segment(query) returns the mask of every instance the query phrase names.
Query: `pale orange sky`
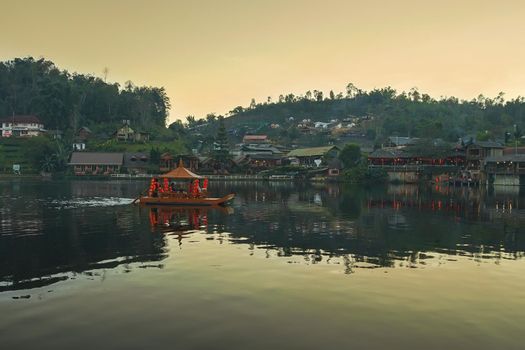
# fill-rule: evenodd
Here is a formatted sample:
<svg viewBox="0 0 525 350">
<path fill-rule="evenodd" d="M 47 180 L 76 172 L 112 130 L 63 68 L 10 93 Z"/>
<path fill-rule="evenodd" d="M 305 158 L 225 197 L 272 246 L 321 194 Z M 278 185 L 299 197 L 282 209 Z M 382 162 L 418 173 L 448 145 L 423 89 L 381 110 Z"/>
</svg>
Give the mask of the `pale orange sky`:
<svg viewBox="0 0 525 350">
<path fill-rule="evenodd" d="M 183 118 L 187 115 L 205 116 L 208 112 L 225 113 L 238 105 L 248 106 L 252 97 L 262 102 L 270 95 L 274 100 L 281 93 L 303 94 L 306 90 L 343 91 L 348 81 L 364 89 L 388 86 L 407 91 L 414 86 L 436 97 L 452 95 L 469 99 L 481 93 L 491 97 L 503 90 L 508 98 L 525 94 L 525 1 L 443 0 L 438 1 L 412 0 L 323 1 L 225 0 L 189 1 L 147 0 L 28 0 L 22 1 L 0 0 L 0 61 L 28 55 L 50 59 L 63 69 L 102 76 L 104 66 L 109 68 L 108 80 L 121 83 L 130 80 L 139 85 L 165 86 L 172 103 L 170 119 Z"/>
</svg>

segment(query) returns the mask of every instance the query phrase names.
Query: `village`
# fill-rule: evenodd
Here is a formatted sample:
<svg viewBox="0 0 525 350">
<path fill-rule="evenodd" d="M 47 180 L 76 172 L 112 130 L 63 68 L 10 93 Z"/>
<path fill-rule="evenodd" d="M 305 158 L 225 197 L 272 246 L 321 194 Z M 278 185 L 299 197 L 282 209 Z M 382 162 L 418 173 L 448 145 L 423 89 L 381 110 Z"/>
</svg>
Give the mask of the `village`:
<svg viewBox="0 0 525 350">
<path fill-rule="evenodd" d="M 385 181 L 403 183 L 433 182 L 460 186 L 495 185 L 525 185 L 525 147 L 509 146 L 498 140 L 479 141 L 470 135 L 460 139 L 455 143 L 446 142 L 440 139 L 426 139 L 410 137 L 389 136 L 378 146 L 370 143 L 359 126 L 371 121 L 373 117 L 350 118 L 339 121 L 321 122 L 304 119 L 296 121 L 291 116 L 286 122 L 293 125 L 299 133 L 313 138 L 320 134 L 337 135 L 330 142 L 322 146 L 308 147 L 281 144 L 278 137 L 270 137 L 271 131 L 282 127 L 274 123 L 265 126 L 269 133 L 254 133 L 250 130 L 239 136 L 239 128 L 220 131 L 208 150 L 195 148 L 187 152 L 180 152 L 155 148 L 150 132 L 143 130 L 135 130 L 129 120 L 122 120 L 120 127 L 105 135 L 95 135 L 88 126 L 79 127 L 74 134 L 68 151 L 67 175 L 77 177 L 139 178 L 156 176 L 174 169 L 180 160 L 192 171 L 226 179 L 230 178 L 284 180 L 346 181 L 345 171 L 356 166 L 383 173 Z M 62 139 L 64 132 L 57 130 L 48 130 L 36 115 L 7 117 L 1 120 L 1 135 L 3 140 L 10 139 L 26 140 L 33 137 L 46 137 L 56 141 Z M 93 140 L 103 138 L 114 144 L 132 146 L 124 151 L 102 151 L 91 147 Z M 358 144 L 362 156 L 351 164 L 346 164 L 340 153 L 349 144 Z M 25 169 L 18 164 L 7 164 L 15 174 L 23 174 Z M 225 133 L 241 137 L 241 141 L 231 146 Z M 193 131 L 203 124 L 198 124 Z"/>
</svg>

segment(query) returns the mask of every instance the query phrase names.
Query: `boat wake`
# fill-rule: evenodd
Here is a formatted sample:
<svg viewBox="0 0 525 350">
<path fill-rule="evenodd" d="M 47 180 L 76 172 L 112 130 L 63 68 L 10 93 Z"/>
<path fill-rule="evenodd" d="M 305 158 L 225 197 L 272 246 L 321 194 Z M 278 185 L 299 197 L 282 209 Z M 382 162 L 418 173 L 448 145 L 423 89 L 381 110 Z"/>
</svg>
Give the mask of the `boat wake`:
<svg viewBox="0 0 525 350">
<path fill-rule="evenodd" d="M 48 202 L 48 205 L 55 208 L 66 209 L 72 209 L 90 207 L 104 207 L 124 205 L 128 205 L 134 202 L 132 198 L 106 197 L 91 197 L 87 198 L 83 197 L 84 198 L 73 198 L 65 200 L 52 200 Z"/>
</svg>

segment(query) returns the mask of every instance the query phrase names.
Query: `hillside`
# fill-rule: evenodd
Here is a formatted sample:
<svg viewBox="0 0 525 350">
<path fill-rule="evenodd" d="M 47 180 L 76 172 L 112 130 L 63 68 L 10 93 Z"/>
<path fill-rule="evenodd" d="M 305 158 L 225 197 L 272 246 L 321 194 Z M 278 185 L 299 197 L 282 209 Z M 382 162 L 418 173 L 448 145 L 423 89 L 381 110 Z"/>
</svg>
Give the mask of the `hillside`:
<svg viewBox="0 0 525 350">
<path fill-rule="evenodd" d="M 142 129 L 157 127 L 164 128 L 170 106 L 169 99 L 162 87 L 155 87 L 135 86 L 130 80 L 122 87 L 116 83 L 109 83 L 102 79 L 91 75 L 73 73 L 57 68 L 53 62 L 43 59 L 36 60 L 30 57 L 0 62 L 0 118 L 13 115 L 37 115 L 48 130 L 58 129 L 64 131 L 70 129 L 75 130 L 81 126 L 95 127 L 102 124 L 117 125 L 123 120 L 130 120 L 133 125 Z"/>
<path fill-rule="evenodd" d="M 309 92 L 302 96 L 281 95 L 278 102 L 252 103 L 249 108 L 238 107 L 232 110 L 225 122 L 228 128 L 232 129 L 246 128 L 252 131 L 260 132 L 273 123 L 289 131 L 295 125 L 305 119 L 322 122 L 361 119 L 367 115 L 372 122 L 355 127 L 355 131 L 373 140 L 381 140 L 390 135 L 409 136 L 427 138 L 440 138 L 454 142 L 460 137 L 467 135 L 476 135 L 480 138 L 504 139 L 506 132 L 513 133 L 515 123 L 519 126 L 525 124 L 525 99 L 519 97 L 505 102 L 503 93 L 494 98 L 487 98 L 480 95 L 477 99 L 469 101 L 460 100 L 454 97 L 435 99 L 414 89 L 410 93 L 398 92 L 390 88 L 377 89 L 370 91 L 363 91 L 350 85 L 345 95 L 331 93 L 329 98 L 325 98 L 317 90 L 313 95 Z"/>
</svg>

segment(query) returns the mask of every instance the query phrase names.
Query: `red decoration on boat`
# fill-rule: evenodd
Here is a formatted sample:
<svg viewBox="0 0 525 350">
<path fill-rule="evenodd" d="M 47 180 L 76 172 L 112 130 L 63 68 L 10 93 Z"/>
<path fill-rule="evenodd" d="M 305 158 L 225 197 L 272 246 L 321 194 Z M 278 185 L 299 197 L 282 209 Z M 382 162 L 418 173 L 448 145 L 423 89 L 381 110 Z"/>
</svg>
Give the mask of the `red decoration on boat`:
<svg viewBox="0 0 525 350">
<path fill-rule="evenodd" d="M 182 159 L 177 168 L 165 174 L 160 176 L 161 181 L 154 178 L 151 180 L 147 196 L 142 196 L 136 199 L 134 203 L 138 201 L 142 204 L 153 205 L 157 205 L 161 204 L 168 205 L 203 206 L 224 205 L 235 197 L 233 193 L 220 198 L 211 198 L 206 196 L 208 185 L 208 179 L 203 179 L 201 189 L 199 181 L 202 177 L 183 167 Z M 175 186 L 170 187 L 170 181 L 182 181 L 187 182 L 187 191 L 185 192 L 181 189 L 175 189 Z"/>
</svg>

